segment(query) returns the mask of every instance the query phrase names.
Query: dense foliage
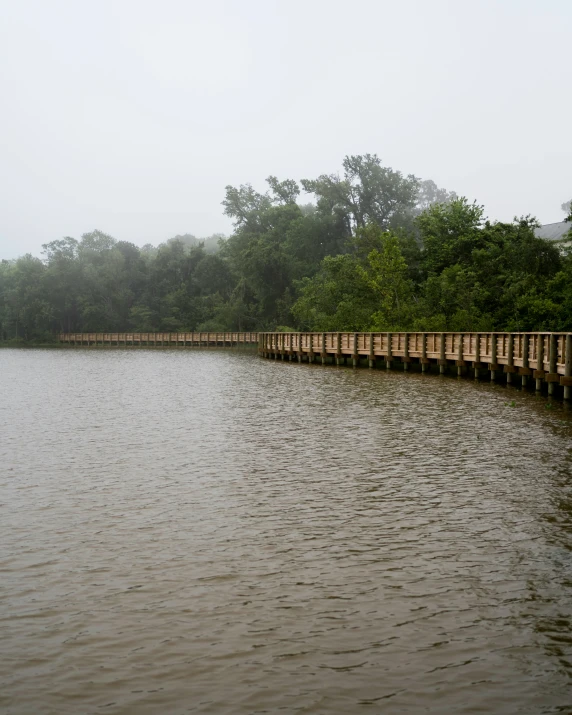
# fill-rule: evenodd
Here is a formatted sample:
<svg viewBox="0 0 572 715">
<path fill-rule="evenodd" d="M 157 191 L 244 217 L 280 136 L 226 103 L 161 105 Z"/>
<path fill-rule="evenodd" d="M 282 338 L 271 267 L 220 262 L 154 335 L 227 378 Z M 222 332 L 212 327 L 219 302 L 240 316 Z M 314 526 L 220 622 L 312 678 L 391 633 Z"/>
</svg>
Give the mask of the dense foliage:
<svg viewBox="0 0 572 715">
<path fill-rule="evenodd" d="M 534 236 L 537 223 L 528 216 L 506 224 L 486 221 L 482 207 L 437 187 L 434 183 L 384 167 L 375 155 L 345 157 L 342 175 L 323 175 L 314 180 L 280 181 L 271 175 L 266 193 L 258 193 L 249 185 L 225 188 L 224 212 L 234 220 L 235 231 L 229 239 L 216 235 L 202 242 L 189 235 L 177 236 L 156 248 L 147 244 L 143 249 L 95 230 L 78 240 L 67 237 L 44 245 L 43 260 L 29 255 L 0 264 L 0 338 L 4 340 L 50 340 L 58 331 L 143 331 L 280 329 L 347 330 L 499 330 L 572 329 L 572 256 L 567 243 L 557 245 Z M 314 203 L 300 204 L 301 189 L 314 196 Z"/>
</svg>

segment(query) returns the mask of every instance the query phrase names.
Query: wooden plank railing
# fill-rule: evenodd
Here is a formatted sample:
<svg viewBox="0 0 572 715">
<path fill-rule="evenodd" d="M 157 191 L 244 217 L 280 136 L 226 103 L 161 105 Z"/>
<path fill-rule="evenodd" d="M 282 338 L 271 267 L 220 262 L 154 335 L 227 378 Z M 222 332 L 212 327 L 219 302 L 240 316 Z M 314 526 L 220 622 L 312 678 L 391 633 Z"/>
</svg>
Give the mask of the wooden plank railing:
<svg viewBox="0 0 572 715">
<path fill-rule="evenodd" d="M 473 332 L 469 333 L 437 332 L 412 333 L 398 332 L 376 333 L 321 332 L 291 333 L 264 332 L 259 334 L 259 353 L 266 357 L 295 357 L 312 362 L 316 357 L 321 357 L 324 364 L 330 360 L 339 363 L 351 359 L 354 365 L 367 358 L 372 368 L 378 359 L 385 360 L 387 368 L 395 361 L 402 361 L 406 370 L 410 362 L 420 362 L 423 372 L 435 363 L 443 373 L 448 366 L 456 366 L 460 375 L 468 367 L 474 368 L 477 375 L 480 368 L 488 368 L 493 379 L 500 373 L 505 374 L 508 382 L 513 382 L 513 375 L 521 375 L 525 384 L 528 376 L 537 380 L 537 388 L 543 381 L 549 384 L 549 394 L 555 384 L 563 385 L 568 396 L 572 385 L 572 333 L 533 332 L 529 333 Z"/>
<path fill-rule="evenodd" d="M 258 332 L 202 332 L 181 332 L 141 333 L 127 332 L 121 333 L 103 332 L 81 333 L 59 333 L 59 343 L 78 346 L 116 345 L 121 346 L 225 346 L 253 344 L 258 344 Z"/>
</svg>

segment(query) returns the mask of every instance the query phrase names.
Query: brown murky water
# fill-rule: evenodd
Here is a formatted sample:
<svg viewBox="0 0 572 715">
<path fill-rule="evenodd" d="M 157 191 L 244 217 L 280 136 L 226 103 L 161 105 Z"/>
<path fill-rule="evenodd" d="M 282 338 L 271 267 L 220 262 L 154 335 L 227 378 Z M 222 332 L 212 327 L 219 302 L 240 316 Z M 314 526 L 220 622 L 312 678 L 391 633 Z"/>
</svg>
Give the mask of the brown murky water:
<svg viewBox="0 0 572 715">
<path fill-rule="evenodd" d="M 188 713 L 572 713 L 572 420 L 570 411 L 514 390 L 447 378 L 265 361 L 250 353 L 217 351 L 77 350 L 0 351 L 0 712 L 14 715 L 45 713 L 177 714 Z"/>
</svg>

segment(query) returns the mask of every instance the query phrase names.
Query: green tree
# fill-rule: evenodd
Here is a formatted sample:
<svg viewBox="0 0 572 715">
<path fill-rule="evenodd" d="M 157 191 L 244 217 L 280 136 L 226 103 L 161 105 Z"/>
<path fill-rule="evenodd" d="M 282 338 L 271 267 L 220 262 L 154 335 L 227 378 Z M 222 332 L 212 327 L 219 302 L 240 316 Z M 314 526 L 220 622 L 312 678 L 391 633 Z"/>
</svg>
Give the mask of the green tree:
<svg viewBox="0 0 572 715">
<path fill-rule="evenodd" d="M 302 186 L 306 192 L 314 194 L 317 198 L 317 209 L 324 215 L 333 217 L 347 239 L 356 229 L 370 223 L 375 223 L 383 230 L 398 227 L 414 209 L 419 189 L 419 179 L 412 175 L 404 176 L 401 172 L 382 166 L 380 159 L 375 155 L 366 154 L 362 156 L 346 156 L 343 161 L 343 177 L 334 174 L 321 176 L 314 180 L 302 180 Z"/>
</svg>

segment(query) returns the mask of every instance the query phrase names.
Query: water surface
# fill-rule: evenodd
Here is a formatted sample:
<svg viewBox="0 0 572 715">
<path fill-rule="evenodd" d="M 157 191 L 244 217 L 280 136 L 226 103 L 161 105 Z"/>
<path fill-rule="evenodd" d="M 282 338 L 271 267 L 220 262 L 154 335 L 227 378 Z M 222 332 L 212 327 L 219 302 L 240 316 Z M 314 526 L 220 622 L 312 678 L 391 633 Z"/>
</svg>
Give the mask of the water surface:
<svg viewBox="0 0 572 715">
<path fill-rule="evenodd" d="M 435 376 L 282 363 L 228 350 L 0 350 L 0 712 L 15 715 L 46 713 L 178 714 L 189 713 L 572 713 L 572 421 L 569 411 L 513 389 Z"/>
</svg>

